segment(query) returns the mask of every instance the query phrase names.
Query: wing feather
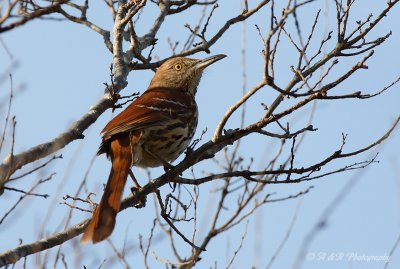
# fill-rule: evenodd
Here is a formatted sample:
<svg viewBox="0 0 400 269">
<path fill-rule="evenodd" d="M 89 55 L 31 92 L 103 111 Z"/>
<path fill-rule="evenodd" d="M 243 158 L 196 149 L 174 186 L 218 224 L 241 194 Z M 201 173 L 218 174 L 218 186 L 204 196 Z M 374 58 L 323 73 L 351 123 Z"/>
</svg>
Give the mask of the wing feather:
<svg viewBox="0 0 400 269">
<path fill-rule="evenodd" d="M 128 107 L 109 122 L 102 131 L 103 138 L 103 142 L 118 134 L 146 128 L 153 126 L 161 125 L 166 121 L 181 116 L 186 118 L 191 116 L 189 111 L 193 111 L 193 106 L 195 107 L 194 97 L 189 93 L 175 89 L 163 88 L 159 87 L 149 89 L 145 92 L 137 99 L 132 103 Z"/>
</svg>

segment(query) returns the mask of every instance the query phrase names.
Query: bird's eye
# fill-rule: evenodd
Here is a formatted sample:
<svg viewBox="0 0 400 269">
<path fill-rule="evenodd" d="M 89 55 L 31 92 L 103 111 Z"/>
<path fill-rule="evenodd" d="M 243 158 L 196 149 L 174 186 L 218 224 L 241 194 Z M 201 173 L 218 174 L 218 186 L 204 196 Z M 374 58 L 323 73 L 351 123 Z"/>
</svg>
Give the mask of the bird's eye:
<svg viewBox="0 0 400 269">
<path fill-rule="evenodd" d="M 174 69 L 178 71 L 180 71 L 182 69 L 182 65 L 179 63 L 178 63 L 174 65 Z"/>
</svg>

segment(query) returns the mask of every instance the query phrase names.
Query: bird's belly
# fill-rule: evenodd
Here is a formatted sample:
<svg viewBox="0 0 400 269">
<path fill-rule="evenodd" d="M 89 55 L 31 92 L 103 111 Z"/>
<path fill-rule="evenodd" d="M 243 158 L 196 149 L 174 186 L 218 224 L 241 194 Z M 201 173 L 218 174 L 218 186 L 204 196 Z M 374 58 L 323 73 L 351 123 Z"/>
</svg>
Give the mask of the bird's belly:
<svg viewBox="0 0 400 269">
<path fill-rule="evenodd" d="M 176 121 L 164 126 L 159 126 L 150 128 L 144 131 L 139 144 L 141 156 L 137 158 L 134 158 L 134 165 L 141 167 L 154 167 L 162 165 L 165 162 L 173 161 L 183 153 L 188 146 L 192 139 L 197 125 L 197 120 L 190 124 Z"/>
</svg>

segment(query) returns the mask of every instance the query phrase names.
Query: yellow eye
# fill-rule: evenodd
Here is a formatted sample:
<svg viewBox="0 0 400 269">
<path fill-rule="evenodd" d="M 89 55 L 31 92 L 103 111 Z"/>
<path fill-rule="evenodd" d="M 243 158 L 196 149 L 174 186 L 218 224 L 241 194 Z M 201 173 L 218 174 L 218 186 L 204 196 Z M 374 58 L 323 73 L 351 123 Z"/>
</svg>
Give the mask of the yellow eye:
<svg viewBox="0 0 400 269">
<path fill-rule="evenodd" d="M 174 69 L 178 71 L 180 71 L 182 69 L 182 65 L 179 63 L 178 63 L 174 65 Z"/>
</svg>

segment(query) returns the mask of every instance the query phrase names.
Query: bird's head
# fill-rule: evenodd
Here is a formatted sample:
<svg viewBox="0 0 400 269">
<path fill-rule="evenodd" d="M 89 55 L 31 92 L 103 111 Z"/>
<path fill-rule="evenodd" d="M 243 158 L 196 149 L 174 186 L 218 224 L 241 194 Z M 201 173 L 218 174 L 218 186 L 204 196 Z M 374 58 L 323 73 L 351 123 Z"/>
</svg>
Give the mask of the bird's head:
<svg viewBox="0 0 400 269">
<path fill-rule="evenodd" d="M 182 91 L 186 91 L 194 95 L 195 95 L 196 91 L 202 75 L 204 69 L 213 63 L 227 56 L 225 55 L 219 54 L 201 60 L 182 57 L 178 57 L 172 58 L 163 63 L 158 69 L 152 80 L 150 84 L 149 89 L 156 87 L 167 87 L 172 89 L 176 89 Z"/>
</svg>

